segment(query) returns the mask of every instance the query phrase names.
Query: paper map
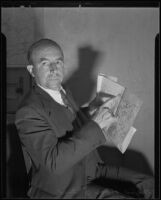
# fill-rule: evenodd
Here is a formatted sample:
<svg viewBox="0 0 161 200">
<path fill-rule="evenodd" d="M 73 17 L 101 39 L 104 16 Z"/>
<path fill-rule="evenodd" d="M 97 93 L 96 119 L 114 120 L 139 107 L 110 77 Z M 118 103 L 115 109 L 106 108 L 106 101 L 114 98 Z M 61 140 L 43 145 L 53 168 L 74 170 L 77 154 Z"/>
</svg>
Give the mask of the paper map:
<svg viewBox="0 0 161 200">
<path fill-rule="evenodd" d="M 134 121 L 139 111 L 142 104 L 142 101 L 134 94 L 130 93 L 127 89 L 115 82 L 111 80 L 106 76 L 101 74 L 99 74 L 97 80 L 97 93 L 102 94 L 100 93 L 105 93 L 109 95 L 114 96 L 120 95 L 120 100 L 116 105 L 114 112 L 114 115 L 119 118 L 118 119 L 117 123 L 113 124 L 107 131 L 105 127 L 104 130 L 105 131 L 109 133 L 105 135 L 109 136 L 108 137 L 107 139 L 111 139 L 112 141 L 123 154 L 126 150 L 136 130 L 133 126 Z"/>
<path fill-rule="evenodd" d="M 117 146 L 122 153 L 125 151 L 131 139 L 132 139 L 133 133 L 137 130 L 133 127 L 132 126 L 137 115 L 139 111 L 142 104 L 142 101 L 135 95 L 128 92 L 127 89 L 126 89 L 119 104 L 116 115 L 118 117 L 118 121 L 115 129 L 111 130 L 108 130 L 108 134 L 111 139 Z M 129 136 L 130 134 L 131 136 L 131 137 Z M 126 145 L 126 148 L 125 147 Z"/>
</svg>

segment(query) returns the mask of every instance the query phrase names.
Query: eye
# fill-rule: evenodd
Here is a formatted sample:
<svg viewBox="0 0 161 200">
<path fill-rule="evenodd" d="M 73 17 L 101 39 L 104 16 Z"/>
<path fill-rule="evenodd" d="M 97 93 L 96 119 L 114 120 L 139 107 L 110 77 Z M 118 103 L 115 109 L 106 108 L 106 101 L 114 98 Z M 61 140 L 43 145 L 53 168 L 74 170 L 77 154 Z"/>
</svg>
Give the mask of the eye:
<svg viewBox="0 0 161 200">
<path fill-rule="evenodd" d="M 59 65 L 60 63 L 60 61 L 58 60 L 53 64 Z"/>
<path fill-rule="evenodd" d="M 62 60 L 57 60 L 56 63 L 56 65 L 62 65 L 63 64 Z"/>
<path fill-rule="evenodd" d="M 41 63 L 44 67 L 44 65 L 48 65 L 50 63 L 48 61 L 44 61 Z"/>
</svg>

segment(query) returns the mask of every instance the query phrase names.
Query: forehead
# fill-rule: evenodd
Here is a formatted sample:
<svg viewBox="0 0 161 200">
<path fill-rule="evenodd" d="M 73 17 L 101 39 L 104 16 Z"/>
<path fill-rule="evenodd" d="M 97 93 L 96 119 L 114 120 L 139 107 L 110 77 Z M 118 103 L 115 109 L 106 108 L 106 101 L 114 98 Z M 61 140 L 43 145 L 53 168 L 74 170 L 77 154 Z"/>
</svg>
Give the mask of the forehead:
<svg viewBox="0 0 161 200">
<path fill-rule="evenodd" d="M 32 54 L 32 58 L 34 62 L 39 62 L 43 59 L 41 58 L 51 59 L 49 60 L 60 59 L 58 58 L 62 59 L 63 57 L 61 50 L 59 48 L 52 46 L 48 46 L 44 47 L 41 47 L 34 50 Z"/>
</svg>

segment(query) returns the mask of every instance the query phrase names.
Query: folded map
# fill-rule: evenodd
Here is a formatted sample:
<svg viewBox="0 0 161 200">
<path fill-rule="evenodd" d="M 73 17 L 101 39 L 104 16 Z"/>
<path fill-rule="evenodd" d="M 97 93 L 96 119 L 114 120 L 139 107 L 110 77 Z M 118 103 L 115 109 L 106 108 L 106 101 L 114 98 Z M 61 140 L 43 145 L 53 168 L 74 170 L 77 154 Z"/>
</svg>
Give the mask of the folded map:
<svg viewBox="0 0 161 200">
<path fill-rule="evenodd" d="M 115 108 L 113 111 L 113 113 L 118 119 L 117 123 L 116 123 L 106 130 L 106 128 L 105 127 L 103 131 L 109 132 L 105 135 L 107 135 L 107 139 L 111 139 L 112 141 L 123 154 L 126 150 L 136 130 L 133 126 L 134 121 L 139 111 L 142 104 L 142 102 L 136 95 L 131 93 L 124 87 L 113 81 L 104 75 L 100 74 L 99 73 L 97 80 L 97 94 L 102 96 L 105 98 L 110 98 L 110 99 L 116 96 L 120 95 L 119 101 L 115 104 Z"/>
</svg>

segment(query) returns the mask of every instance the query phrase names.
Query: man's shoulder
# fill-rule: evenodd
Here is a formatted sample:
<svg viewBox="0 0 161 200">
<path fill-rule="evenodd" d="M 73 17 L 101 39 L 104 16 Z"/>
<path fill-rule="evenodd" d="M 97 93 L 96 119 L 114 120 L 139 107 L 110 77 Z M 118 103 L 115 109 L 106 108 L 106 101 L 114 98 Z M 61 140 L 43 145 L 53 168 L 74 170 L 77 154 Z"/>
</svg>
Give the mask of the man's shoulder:
<svg viewBox="0 0 161 200">
<path fill-rule="evenodd" d="M 17 109 L 17 111 L 22 110 L 24 107 L 25 109 L 29 107 L 31 108 L 32 107 L 41 106 L 41 102 L 40 104 L 41 98 L 33 91 L 35 90 L 30 90 L 23 98 L 19 105 Z"/>
<path fill-rule="evenodd" d="M 34 94 L 30 94 L 30 95 L 23 99 L 18 108 L 16 112 L 15 119 L 18 120 L 23 118 L 23 119 L 30 116 L 30 117 L 32 116 L 36 116 L 40 114 L 42 109 L 42 106 L 40 102 L 40 98 L 39 98 Z"/>
</svg>

